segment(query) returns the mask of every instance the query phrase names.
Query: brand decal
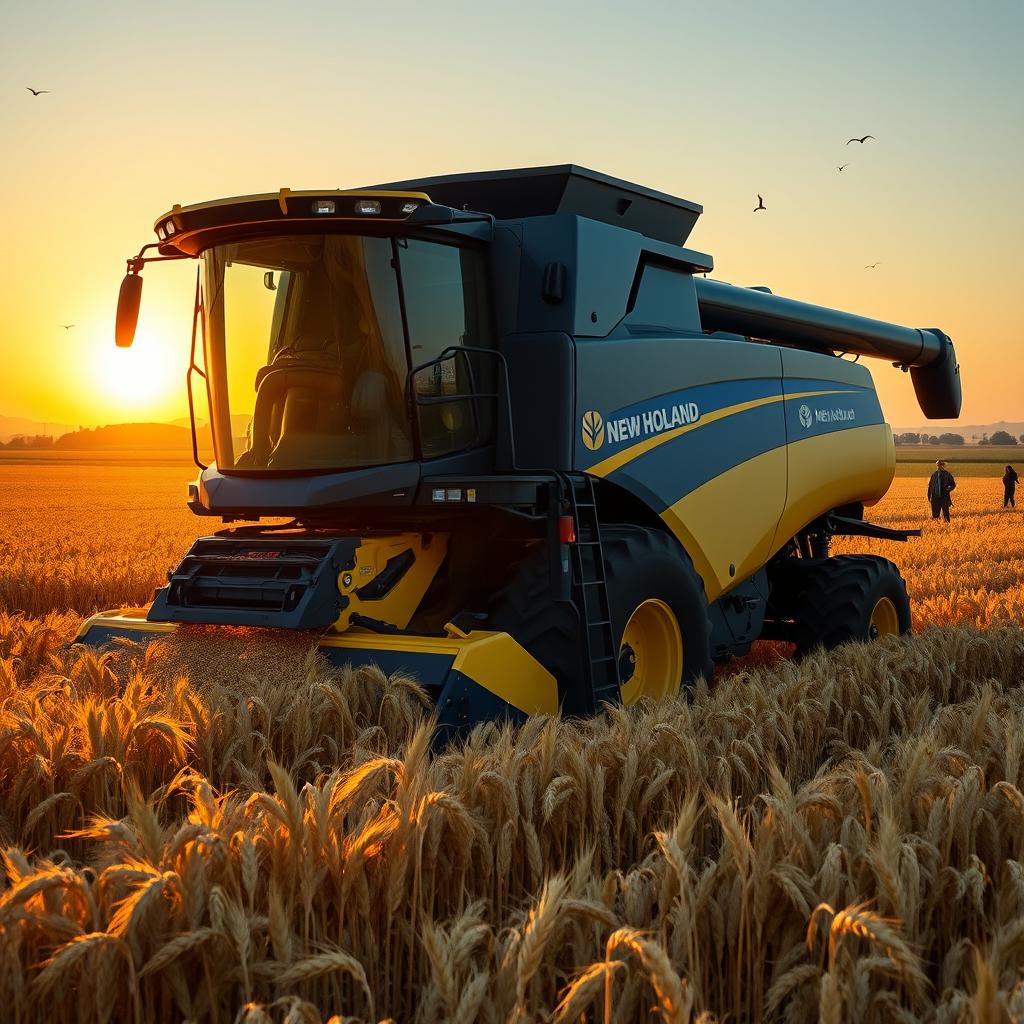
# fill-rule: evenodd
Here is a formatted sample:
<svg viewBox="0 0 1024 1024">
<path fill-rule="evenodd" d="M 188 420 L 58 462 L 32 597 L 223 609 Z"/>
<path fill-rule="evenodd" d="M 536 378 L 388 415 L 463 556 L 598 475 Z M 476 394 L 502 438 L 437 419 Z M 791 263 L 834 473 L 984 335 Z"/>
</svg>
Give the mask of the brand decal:
<svg viewBox="0 0 1024 1024">
<path fill-rule="evenodd" d="M 604 420 L 600 413 L 593 409 L 584 413 L 582 420 L 582 439 L 585 447 L 589 450 L 598 450 L 604 443 L 606 434 Z"/>
<path fill-rule="evenodd" d="M 617 443 L 657 434 L 678 427 L 696 423 L 700 417 L 699 406 L 693 402 L 687 402 L 607 420 L 605 428 L 608 443 Z"/>
<path fill-rule="evenodd" d="M 816 408 L 812 409 L 806 405 L 802 405 L 799 410 L 799 418 L 802 426 L 809 430 L 813 425 L 840 423 L 851 423 L 856 421 L 856 411 L 852 408 Z"/>
<path fill-rule="evenodd" d="M 821 423 L 852 422 L 856 420 L 856 414 L 853 408 L 842 408 L 836 409 L 815 410 L 815 423 Z"/>
</svg>

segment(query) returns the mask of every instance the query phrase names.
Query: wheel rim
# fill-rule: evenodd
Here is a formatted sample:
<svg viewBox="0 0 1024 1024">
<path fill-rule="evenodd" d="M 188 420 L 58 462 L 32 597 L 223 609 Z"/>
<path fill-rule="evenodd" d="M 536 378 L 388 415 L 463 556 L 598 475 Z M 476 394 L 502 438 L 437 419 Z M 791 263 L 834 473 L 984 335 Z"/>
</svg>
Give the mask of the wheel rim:
<svg viewBox="0 0 1024 1024">
<path fill-rule="evenodd" d="M 871 614 L 869 630 L 871 639 L 889 635 L 898 635 L 900 631 L 899 626 L 899 616 L 894 602 L 889 597 L 882 597 L 876 603 Z"/>
<path fill-rule="evenodd" d="M 656 700 L 678 693 L 683 669 L 683 643 L 680 627 L 673 612 L 665 602 L 657 599 L 647 599 L 636 608 L 630 617 L 623 632 L 619 655 L 619 664 L 623 704 L 632 704 L 646 696 Z"/>
</svg>

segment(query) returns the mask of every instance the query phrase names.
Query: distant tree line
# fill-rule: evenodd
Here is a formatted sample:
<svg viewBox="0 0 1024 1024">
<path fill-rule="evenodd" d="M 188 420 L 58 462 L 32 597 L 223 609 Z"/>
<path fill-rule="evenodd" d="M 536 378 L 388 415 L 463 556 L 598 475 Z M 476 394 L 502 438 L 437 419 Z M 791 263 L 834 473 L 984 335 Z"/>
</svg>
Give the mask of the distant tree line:
<svg viewBox="0 0 1024 1024">
<path fill-rule="evenodd" d="M 954 433 L 943 433 L 939 435 L 931 435 L 926 433 L 904 432 L 894 435 L 894 440 L 897 445 L 916 445 L 961 446 L 967 443 L 962 435 Z M 1017 446 L 1018 438 L 1006 431 L 999 430 L 990 435 L 984 433 L 980 439 L 976 435 L 972 435 L 971 442 L 983 446 Z M 1024 443 L 1024 433 L 1019 438 L 1020 443 Z"/>
<path fill-rule="evenodd" d="M 981 445 L 992 445 L 996 446 L 1007 445 L 1018 445 L 1018 438 L 1005 431 L 1000 430 L 994 432 L 990 438 L 986 435 L 978 442 Z M 1024 435 L 1022 435 L 1020 440 L 1024 442 Z"/>
<path fill-rule="evenodd" d="M 965 444 L 965 440 L 962 435 L 951 433 L 945 433 L 938 435 L 930 435 L 925 433 L 905 432 L 894 436 L 895 443 L 899 445 L 929 445 L 960 446 Z"/>
<path fill-rule="evenodd" d="M 5 444 L 0 440 L 0 449 L 16 450 L 33 449 L 46 449 L 54 447 L 55 437 L 48 435 L 16 435 Z"/>
</svg>

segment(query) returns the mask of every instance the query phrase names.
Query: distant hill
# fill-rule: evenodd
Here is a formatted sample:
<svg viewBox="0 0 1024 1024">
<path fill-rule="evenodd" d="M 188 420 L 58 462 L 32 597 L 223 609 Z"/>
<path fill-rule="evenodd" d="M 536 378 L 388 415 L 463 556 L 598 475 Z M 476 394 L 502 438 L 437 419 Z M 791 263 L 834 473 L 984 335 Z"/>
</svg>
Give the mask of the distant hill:
<svg viewBox="0 0 1024 1024">
<path fill-rule="evenodd" d="M 149 451 L 172 451 L 191 452 L 191 432 L 186 428 L 172 424 L 152 423 L 129 423 L 111 425 L 89 429 L 84 429 L 63 435 L 54 444 L 55 449 L 74 450 L 107 451 L 111 450 L 144 452 Z M 204 431 L 200 431 L 200 446 L 207 447 L 209 443 Z"/>
<path fill-rule="evenodd" d="M 48 436 L 55 439 L 55 447 L 67 449 L 170 450 L 184 447 L 191 452 L 190 426 L 187 418 L 178 419 L 169 424 L 149 422 L 113 424 L 95 428 L 80 427 L 70 433 L 65 423 L 37 421 L 29 418 L 0 415 L 0 444 L 5 444 L 15 437 L 35 437 Z M 232 415 L 233 434 L 237 438 L 244 437 L 252 416 L 244 414 Z M 200 445 L 209 445 L 209 433 L 206 420 L 198 419 Z"/>
<path fill-rule="evenodd" d="M 233 436 L 238 437 L 244 437 L 252 417 L 250 414 L 232 414 L 231 419 Z M 190 422 L 188 418 L 183 417 L 172 421 L 172 425 L 179 426 L 190 430 Z M 207 426 L 207 419 L 197 417 L 197 427 L 201 429 Z"/>
<path fill-rule="evenodd" d="M 34 436 L 48 433 L 52 436 L 55 432 L 64 432 L 62 427 L 56 429 L 54 424 L 49 424 L 25 418 L 4 416 L 0 415 L 0 443 L 5 443 L 15 436 Z"/>
</svg>

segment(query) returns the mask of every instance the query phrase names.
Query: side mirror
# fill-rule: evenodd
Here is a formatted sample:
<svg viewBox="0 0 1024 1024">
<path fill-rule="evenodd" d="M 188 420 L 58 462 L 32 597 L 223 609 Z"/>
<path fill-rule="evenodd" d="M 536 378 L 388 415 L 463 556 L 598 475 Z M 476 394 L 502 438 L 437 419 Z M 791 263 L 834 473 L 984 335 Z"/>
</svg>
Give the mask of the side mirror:
<svg viewBox="0 0 1024 1024">
<path fill-rule="evenodd" d="M 140 307 L 143 281 L 138 273 L 129 273 L 124 278 L 121 284 L 118 299 L 115 327 L 115 342 L 118 347 L 125 348 L 131 347 L 135 335 Z"/>
</svg>

